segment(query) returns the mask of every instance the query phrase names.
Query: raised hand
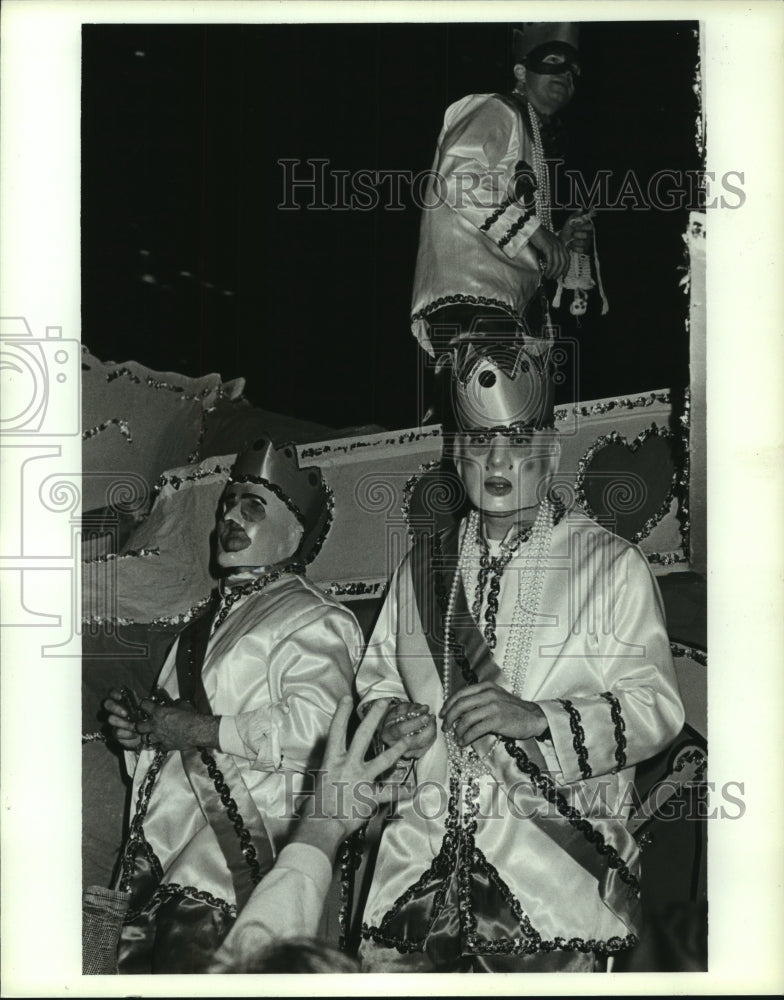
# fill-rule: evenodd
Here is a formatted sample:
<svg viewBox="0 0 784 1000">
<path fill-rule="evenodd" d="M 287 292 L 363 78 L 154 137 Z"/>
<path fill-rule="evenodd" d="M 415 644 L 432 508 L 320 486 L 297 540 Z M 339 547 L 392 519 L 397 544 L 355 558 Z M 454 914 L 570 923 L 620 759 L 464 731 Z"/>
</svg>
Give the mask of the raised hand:
<svg viewBox="0 0 784 1000">
<path fill-rule="evenodd" d="M 395 765 L 407 749 L 410 736 L 399 739 L 373 759 L 366 761 L 365 757 L 379 723 L 390 705 L 387 698 L 374 702 L 357 729 L 350 744 L 346 747 L 347 727 L 353 711 L 353 699 L 346 695 L 340 702 L 330 727 L 321 767 L 316 774 L 316 787 L 312 795 L 308 795 L 302 809 L 303 818 L 291 840 L 312 843 L 328 852 L 371 817 L 380 804 L 391 801 L 399 791 L 397 783 L 381 784 L 376 780 Z"/>
</svg>

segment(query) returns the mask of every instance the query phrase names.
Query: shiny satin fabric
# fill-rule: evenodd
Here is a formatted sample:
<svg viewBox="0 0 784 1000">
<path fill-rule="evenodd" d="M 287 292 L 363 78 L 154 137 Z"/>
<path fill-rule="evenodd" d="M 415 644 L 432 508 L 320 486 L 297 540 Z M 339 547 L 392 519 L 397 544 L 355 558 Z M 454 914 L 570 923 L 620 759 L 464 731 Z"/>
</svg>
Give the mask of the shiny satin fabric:
<svg viewBox="0 0 784 1000">
<path fill-rule="evenodd" d="M 135 848 L 131 908 L 121 934 L 118 962 L 120 972 L 159 971 L 154 966 L 165 959 L 166 972 L 200 971 L 191 967 L 195 961 L 206 963 L 232 925 L 237 911 L 237 902 L 244 903 L 252 890 L 247 863 L 243 858 L 229 869 L 219 839 L 198 804 L 184 771 L 181 754 L 170 755 L 159 777 L 161 788 L 154 787 L 143 829 L 145 839 Z M 263 848 L 270 841 L 266 837 L 255 839 L 266 871 L 272 864 L 271 847 Z M 183 936 L 179 933 L 176 916 L 180 900 L 185 902 Z M 190 896 L 177 891 L 171 896 L 172 886 L 187 887 Z M 240 890 L 240 897 L 235 893 L 235 878 Z M 191 932 L 194 936 L 193 947 L 188 943 Z M 200 959 L 197 954 L 203 946 L 205 953 Z"/>
<path fill-rule="evenodd" d="M 625 794 L 637 763 L 666 746 L 682 726 L 682 710 L 655 583 L 640 552 L 572 511 L 554 529 L 532 655 L 521 696 L 566 716 L 566 733 L 558 718 L 554 740 L 520 742 L 536 773 L 561 797 L 559 811 L 499 743 L 488 762 L 492 773 L 479 779 L 475 834 L 467 835 L 473 821 L 464 796 L 457 805 L 453 832 L 470 886 L 460 933 L 462 954 L 519 954 L 522 960 L 532 943 L 538 954 L 559 951 L 608 953 L 633 943 L 640 905 L 634 890 L 639 868 L 637 845 L 625 827 Z M 365 934 L 378 944 L 403 951 L 429 948 L 428 935 L 438 928 L 454 928 L 455 914 L 433 914 L 441 882 L 461 867 L 454 861 L 437 868 L 438 879 L 423 878 L 448 834 L 448 762 L 441 734 L 415 766 L 416 783 L 402 795 L 396 814 L 384 833 L 364 916 Z M 426 704 L 437 714 L 443 702 L 436 644 L 432 650 L 407 609 L 417 602 L 409 558 L 395 575 L 356 681 L 363 702 L 389 695 Z M 473 654 L 482 677 L 506 685 L 497 663 L 503 662 L 518 580 L 526 570 L 525 559 L 515 557 L 504 574 L 499 602 L 496 658 Z M 579 698 L 584 706 L 585 743 L 594 766 L 592 777 L 581 781 L 568 714 L 558 698 Z M 602 691 L 615 691 L 625 724 L 627 766 L 616 774 L 617 729 Z M 572 806 L 587 823 L 575 827 L 563 814 Z M 610 868 L 603 845 L 610 845 L 618 858 L 618 869 Z M 491 736 L 476 744 L 480 755 L 492 747 Z M 475 942 L 469 946 L 470 921 L 476 919 Z M 587 625 L 607 620 L 607 629 Z M 578 779 L 563 780 L 566 769 Z M 474 583 L 465 586 L 473 598 Z"/>
<path fill-rule="evenodd" d="M 235 908 L 225 903 L 223 910 L 186 894 L 181 886 L 161 883 L 161 863 L 143 833 L 133 849 L 132 903 L 121 932 L 118 948 L 118 971 L 122 974 L 144 974 L 156 972 L 182 972 L 201 971 L 208 961 L 212 950 L 218 946 L 234 922 Z"/>
<path fill-rule="evenodd" d="M 501 752 L 493 755 L 493 773 L 501 788 L 509 789 L 515 810 L 525 816 L 527 822 L 534 823 L 599 882 L 600 893 L 606 904 L 630 926 L 638 906 L 634 890 L 619 878 L 617 869 L 608 866 L 605 855 L 598 853 L 593 843 L 560 816 L 554 808 L 545 809 L 547 804 L 510 758 Z M 438 571 L 447 582 L 454 573 L 458 556 L 458 529 L 454 527 L 444 532 L 435 546 L 434 540 L 425 540 L 411 553 L 411 574 L 416 601 L 426 640 L 443 679 L 443 623 L 439 614 L 434 614 L 432 575 Z M 469 611 L 462 578 L 457 585 L 453 613 L 455 639 L 477 682 L 504 683 L 503 673 Z M 549 780 L 553 780 L 537 740 L 521 740 L 521 746 L 532 765 Z M 621 857 L 637 858 L 636 842 L 626 830 L 616 830 L 613 835 L 619 840 L 615 847 Z M 452 657 L 450 661 L 450 689 L 455 692 L 465 686 L 466 680 Z M 483 752 L 487 752 L 492 743 L 486 738 L 480 742 Z"/>
<path fill-rule="evenodd" d="M 339 698 L 349 693 L 362 635 L 353 616 L 300 577 L 286 577 L 239 603 L 208 641 L 201 677 L 213 714 L 232 717 L 242 738 L 242 755 L 211 751 L 254 843 L 262 876 L 287 839 L 295 820 L 293 807 L 307 767 L 318 761 Z M 160 935 L 172 950 L 187 942 L 180 961 L 174 952 L 167 959 L 167 972 L 179 963 L 186 972 L 217 947 L 252 890 L 237 834 L 198 751 L 168 753 L 153 788 L 143 825 L 148 849 L 137 859 L 131 907 L 136 914 L 123 931 L 121 972 L 158 960 Z M 158 684 L 175 699 L 179 696 L 175 647 L 164 665 Z M 134 775 L 132 803 L 135 810 L 139 790 L 155 754 L 142 750 Z M 179 934 L 176 921 L 177 899 L 183 904 L 184 935 Z M 273 729 L 281 754 L 273 757 L 269 735 Z M 172 886 L 184 887 L 185 893 L 169 897 Z"/>
<path fill-rule="evenodd" d="M 320 763 L 326 733 L 339 698 L 351 692 L 355 667 L 362 649 L 362 634 L 353 615 L 300 576 L 283 577 L 266 589 L 257 601 L 241 602 L 211 639 L 201 677 L 214 714 L 233 717 L 244 746 L 248 769 L 262 777 L 278 767 L 302 773 Z M 272 751 L 274 742 L 279 746 L 284 758 Z M 253 775 L 244 772 L 246 780 L 253 780 Z"/>
<path fill-rule="evenodd" d="M 416 605 L 426 640 L 443 683 L 445 663 L 445 640 L 442 614 L 434 589 L 434 574 L 439 573 L 445 587 L 449 587 L 457 566 L 458 558 L 458 530 L 456 526 L 447 530 L 437 539 L 424 539 L 411 553 L 410 567 Z M 471 618 L 466 599 L 464 584 L 462 577 L 457 584 L 453 613 L 453 621 L 457 653 L 449 658 L 449 682 L 451 692 L 457 692 L 468 682 L 463 670 L 468 670 L 470 682 L 500 681 L 501 673 L 481 632 Z M 457 659 L 462 659 L 463 669 Z"/>
<path fill-rule="evenodd" d="M 199 805 L 215 835 L 231 878 L 237 908 L 241 909 L 247 901 L 254 887 L 273 865 L 274 853 L 263 820 L 245 786 L 232 757 L 225 753 L 216 754 L 194 748 L 180 752 L 183 767 Z M 175 666 L 180 697 L 192 703 L 198 713 L 211 716 L 212 712 L 203 684 L 201 671 L 217 607 L 217 591 L 204 616 L 192 622 L 180 636 L 176 651 Z M 233 802 L 233 812 L 230 817 L 227 806 Z"/>
<path fill-rule="evenodd" d="M 640 916 L 639 883 L 639 849 L 636 841 L 621 820 L 594 815 L 589 818 L 593 835 L 601 837 L 601 843 L 611 848 L 621 865 L 614 867 L 608 863 L 608 853 L 598 850 L 595 841 L 586 837 L 582 829 L 568 822 L 560 811 L 541 794 L 520 770 L 515 761 L 503 751 L 493 754 L 491 762 L 493 777 L 506 792 L 510 808 L 515 816 L 523 816 L 527 825 L 538 829 L 575 864 L 580 866 L 583 875 L 595 880 L 595 890 L 606 907 L 626 928 L 636 929 Z M 556 780 L 557 775 L 548 771 L 538 740 L 525 740 L 517 743 L 538 772 L 551 782 L 567 807 L 571 807 L 573 796 L 567 795 Z M 627 879 L 621 878 L 621 872 L 628 872 Z M 584 804 L 577 798 L 578 805 Z"/>
<path fill-rule="evenodd" d="M 184 768 L 198 802 L 215 836 L 230 876 L 237 908 L 241 909 L 249 898 L 255 886 L 274 864 L 274 851 L 262 817 L 247 791 L 234 761 L 229 754 L 213 754 L 212 759 L 236 806 L 248 839 L 245 852 L 236 826 L 216 788 L 198 751 L 188 751 L 181 754 Z M 248 852 L 252 849 L 253 866 L 249 862 Z"/>
<path fill-rule="evenodd" d="M 509 200 L 519 163 L 533 164 L 533 145 L 517 111 L 492 94 L 466 96 L 447 109 L 431 172 L 435 182 L 422 199 L 427 207 L 423 207 L 412 304 L 412 330 L 424 349 L 433 353 L 423 315 L 450 301 L 470 301 L 504 307 L 519 321 L 540 284 L 540 273 L 537 253 L 528 241 L 540 224 L 533 212 Z"/>
<path fill-rule="evenodd" d="M 177 974 L 198 973 L 206 971 L 212 957 L 231 928 L 234 918 L 218 908 L 178 890 L 169 895 L 158 896 L 144 914 L 125 924 L 120 942 L 118 958 L 119 971 L 123 974 L 142 974 L 165 973 Z"/>
<path fill-rule="evenodd" d="M 443 956 L 430 953 L 403 953 L 381 946 L 370 940 L 363 940 L 360 945 L 359 956 L 362 972 L 379 974 L 386 973 L 541 973 L 564 972 L 589 973 L 600 970 L 603 964 L 593 953 L 575 952 L 553 952 L 511 956 L 499 954 L 458 956 L 444 964 L 439 964 Z"/>
<path fill-rule="evenodd" d="M 444 836 L 438 855 L 424 874 L 402 894 L 380 922 L 374 940 L 396 946 L 401 943 L 437 956 L 447 954 L 471 955 L 487 953 L 528 954 L 560 948 L 559 941 L 574 941 L 573 947 L 590 949 L 593 940 L 601 952 L 612 939 L 626 938 L 639 919 L 638 847 L 630 835 L 602 834 L 603 842 L 615 851 L 627 879 L 608 864 L 607 855 L 553 809 L 517 770 L 512 768 L 494 788 L 490 777 L 486 783 L 483 798 L 486 815 L 479 809 L 477 838 L 473 834 L 473 813 L 465 797 L 458 817 L 455 790 L 447 811 Z M 607 939 L 577 933 L 559 933 L 546 912 L 549 900 L 557 896 L 549 885 L 558 865 L 567 881 L 578 883 L 605 904 L 607 917 L 616 917 L 615 928 L 606 920 Z M 479 840 L 488 851 L 491 824 L 504 818 L 526 824 L 522 831 L 532 856 L 526 857 L 528 911 L 523 910 L 511 890 L 515 873 L 510 870 L 508 856 L 497 868 L 478 845 Z M 536 757 L 534 741 L 523 741 L 532 757 Z M 530 911 L 543 914 L 534 924 L 529 917 Z M 458 890 L 462 898 L 459 909 L 453 898 Z M 495 767 L 496 777 L 504 772 L 503 762 Z M 608 947 L 615 951 L 623 945 L 617 940 Z M 579 913 L 580 900 L 572 903 Z"/>
</svg>

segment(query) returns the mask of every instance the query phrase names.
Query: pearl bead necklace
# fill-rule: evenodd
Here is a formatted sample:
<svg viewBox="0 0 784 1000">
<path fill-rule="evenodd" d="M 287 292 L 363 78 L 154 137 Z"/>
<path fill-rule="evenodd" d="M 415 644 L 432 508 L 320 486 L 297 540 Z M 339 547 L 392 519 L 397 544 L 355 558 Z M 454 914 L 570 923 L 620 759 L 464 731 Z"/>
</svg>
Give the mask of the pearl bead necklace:
<svg viewBox="0 0 784 1000">
<path fill-rule="evenodd" d="M 533 561 L 533 569 L 523 575 L 523 581 L 518 590 L 502 667 L 503 674 L 511 683 L 512 695 L 519 697 L 527 672 L 533 641 L 533 631 L 541 599 L 546 559 L 549 551 L 553 527 L 553 508 L 548 498 L 540 504 L 527 551 Z M 443 677 L 444 702 L 451 696 L 451 655 L 454 612 L 460 579 L 467 581 L 478 562 L 476 556 L 478 547 L 479 515 L 475 509 L 469 514 L 449 595 L 444 621 L 444 635 L 445 647 Z M 452 731 L 445 728 L 444 732 L 451 773 L 465 784 L 471 784 L 483 774 L 489 773 L 488 762 L 502 736 L 497 735 L 491 747 L 481 758 L 471 746 L 462 747 L 458 744 Z"/>
<path fill-rule="evenodd" d="M 530 124 L 533 143 L 533 168 L 536 179 L 536 188 L 534 193 L 535 209 L 536 216 L 543 227 L 552 232 L 553 230 L 549 173 L 545 159 L 538 115 L 535 109 L 527 98 L 525 91 L 517 90 L 514 92 L 525 101 Z M 549 311 L 549 305 L 546 296 L 542 295 L 542 305 L 544 312 L 545 328 L 552 326 Z M 544 261 L 540 256 L 539 263 L 540 271 L 544 271 Z"/>
<path fill-rule="evenodd" d="M 551 204 L 549 176 L 545 159 L 538 116 L 532 105 L 528 102 L 527 106 L 531 125 L 533 144 L 533 167 L 537 182 L 537 187 L 535 193 L 536 214 L 542 225 L 552 232 Z"/>
</svg>

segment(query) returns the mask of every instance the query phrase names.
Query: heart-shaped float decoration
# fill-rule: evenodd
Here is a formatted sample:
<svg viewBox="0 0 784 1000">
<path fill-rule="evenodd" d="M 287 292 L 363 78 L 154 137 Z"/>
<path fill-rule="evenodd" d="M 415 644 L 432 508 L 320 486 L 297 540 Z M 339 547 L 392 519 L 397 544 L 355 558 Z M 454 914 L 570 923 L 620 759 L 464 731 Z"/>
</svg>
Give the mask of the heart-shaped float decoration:
<svg viewBox="0 0 784 1000">
<path fill-rule="evenodd" d="M 673 448 L 674 436 L 670 430 L 653 424 L 630 442 L 616 431 L 598 438 L 580 460 L 575 485 L 577 499 L 587 514 L 625 539 L 636 543 L 646 536 L 667 513 L 673 498 L 678 476 L 678 469 Z"/>
</svg>

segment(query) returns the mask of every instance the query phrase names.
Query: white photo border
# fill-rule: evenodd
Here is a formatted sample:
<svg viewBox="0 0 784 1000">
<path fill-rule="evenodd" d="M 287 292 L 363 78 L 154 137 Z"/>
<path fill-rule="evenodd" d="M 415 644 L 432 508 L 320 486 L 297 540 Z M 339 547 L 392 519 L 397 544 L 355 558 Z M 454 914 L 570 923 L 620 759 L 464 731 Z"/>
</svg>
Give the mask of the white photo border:
<svg viewBox="0 0 784 1000">
<path fill-rule="evenodd" d="M 3 263 L 0 316 L 23 316 L 37 339 L 55 325 L 66 339 L 78 339 L 80 327 L 80 167 L 79 152 L 81 24 L 86 23 L 231 23 L 277 21 L 506 21 L 514 19 L 605 20 L 700 20 L 704 34 L 703 86 L 707 123 L 707 169 L 719 176 L 729 169 L 743 172 L 746 201 L 739 210 L 709 212 L 708 251 L 709 700 L 711 781 L 742 780 L 747 811 L 741 821 L 711 823 L 709 858 L 709 973 L 554 977 L 540 974 L 524 984 L 513 975 L 482 980 L 481 992 L 596 995 L 780 993 L 784 984 L 780 944 L 782 921 L 782 809 L 777 778 L 782 736 L 782 500 L 782 350 L 781 239 L 784 132 L 783 6 L 772 2 L 661 2 L 655 5 L 610 2 L 466 3 L 186 2 L 103 0 L 5 0 L 1 14 L 0 259 Z M 2 992 L 3 996 L 164 996 L 434 994 L 472 995 L 477 986 L 462 976 L 144 977 L 118 982 L 80 975 L 80 825 L 79 651 L 44 657 L 35 623 L 2 621 Z M 72 580 L 58 568 L 64 541 L 40 525 L 33 550 L 52 614 L 68 615 Z M 4 477 L 0 584 L 10 589 L 21 584 L 18 510 L 24 487 Z M 79 434 L 31 440 L 26 448 L 58 448 L 64 475 L 80 474 Z M 79 397 L 67 392 L 58 402 L 68 417 Z M 4 472 L 19 454 L 1 442 Z"/>
</svg>

